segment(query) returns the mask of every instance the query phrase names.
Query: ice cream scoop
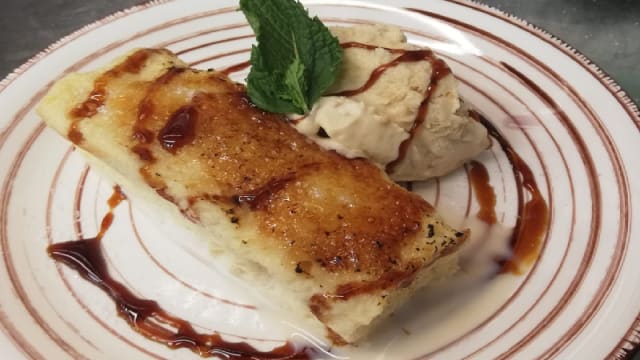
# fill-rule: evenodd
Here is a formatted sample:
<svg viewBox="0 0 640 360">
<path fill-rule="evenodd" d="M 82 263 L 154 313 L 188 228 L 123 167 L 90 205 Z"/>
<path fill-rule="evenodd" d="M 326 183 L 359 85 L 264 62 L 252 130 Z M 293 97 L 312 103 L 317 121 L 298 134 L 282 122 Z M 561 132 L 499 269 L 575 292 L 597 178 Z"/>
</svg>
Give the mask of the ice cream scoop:
<svg viewBox="0 0 640 360">
<path fill-rule="evenodd" d="M 458 95 L 456 80 L 445 62 L 428 49 L 421 49 L 410 45 L 402 31 L 395 26 L 376 24 L 331 28 L 332 33 L 337 36 L 344 50 L 344 60 L 341 72 L 337 80 L 306 116 L 291 116 L 292 122 L 298 131 L 306 135 L 325 148 L 334 150 L 348 157 L 364 157 L 386 169 L 391 178 L 397 181 L 423 180 L 443 175 L 455 169 L 490 146 L 490 142 L 486 129 L 469 115 L 468 109 Z"/>
</svg>

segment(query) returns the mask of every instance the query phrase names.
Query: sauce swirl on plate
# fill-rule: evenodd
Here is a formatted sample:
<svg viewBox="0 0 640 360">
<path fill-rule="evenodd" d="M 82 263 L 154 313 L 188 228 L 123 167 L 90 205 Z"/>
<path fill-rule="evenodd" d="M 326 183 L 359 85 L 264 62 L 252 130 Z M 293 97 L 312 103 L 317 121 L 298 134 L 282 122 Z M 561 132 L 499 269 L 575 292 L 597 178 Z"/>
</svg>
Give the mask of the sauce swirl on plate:
<svg viewBox="0 0 640 360">
<path fill-rule="evenodd" d="M 118 313 L 134 330 L 151 340 L 161 343 L 173 349 L 186 348 L 203 357 L 216 356 L 227 359 L 310 359 L 311 349 L 303 348 L 298 350 L 290 341 L 270 351 L 262 352 L 243 342 L 230 342 L 223 339 L 219 333 L 205 334 L 197 332 L 189 322 L 172 315 L 163 310 L 157 302 L 139 297 L 121 283 L 111 277 L 102 252 L 101 241 L 113 222 L 113 209 L 126 198 L 117 185 L 108 202 L 109 210 L 102 220 L 100 231 L 92 238 L 53 244 L 48 247 L 48 253 L 54 259 L 77 271 L 83 278 L 100 288 L 115 302 Z"/>
</svg>

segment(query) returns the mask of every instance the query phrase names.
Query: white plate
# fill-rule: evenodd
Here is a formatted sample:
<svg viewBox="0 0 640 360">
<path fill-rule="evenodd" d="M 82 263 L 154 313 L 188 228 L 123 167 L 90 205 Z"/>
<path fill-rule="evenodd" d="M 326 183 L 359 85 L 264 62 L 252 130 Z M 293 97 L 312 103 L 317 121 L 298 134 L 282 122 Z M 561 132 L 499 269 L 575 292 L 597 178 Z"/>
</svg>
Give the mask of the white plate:
<svg viewBox="0 0 640 360">
<path fill-rule="evenodd" d="M 551 220 L 538 261 L 523 275 L 501 275 L 467 289 L 423 293 L 359 348 L 332 349 L 336 355 L 370 359 L 453 358 L 619 358 L 638 341 L 640 303 L 639 230 L 639 188 L 640 120 L 637 108 L 600 69 L 556 38 L 517 19 L 474 3 L 456 0 L 396 1 L 391 8 L 378 1 L 318 1 L 306 1 L 312 12 L 333 25 L 376 21 L 397 24 L 407 30 L 411 42 L 430 46 L 448 61 L 458 78 L 462 95 L 491 119 L 531 167 L 551 210 Z M 96 68 L 132 48 L 166 46 L 197 66 L 221 68 L 247 60 L 252 37 L 235 1 L 185 1 L 154 2 L 118 13 L 66 37 L 18 69 L 0 84 L 0 185 L 0 359 L 195 358 L 188 350 L 172 351 L 133 332 L 116 314 L 112 301 L 72 271 L 53 262 L 46 254 L 46 244 L 95 234 L 112 187 L 89 170 L 67 142 L 45 128 L 33 109 L 50 84 L 65 73 Z M 117 208 L 115 224 L 103 241 L 111 270 L 138 294 L 157 300 L 163 307 L 205 329 L 219 331 L 232 341 L 245 340 L 262 349 L 272 348 L 288 338 L 308 338 L 293 319 L 270 316 L 269 303 L 236 284 L 202 245 L 178 229 L 147 214 L 135 205 Z M 414 185 L 414 189 L 436 204 L 455 225 L 472 223 L 477 208 L 464 169 L 437 181 Z M 507 228 L 514 225 L 516 214 L 514 178 L 504 155 L 497 145 L 478 158 L 491 171 L 491 181 L 498 194 L 498 216 Z M 232 75 L 241 81 L 246 71 Z"/>
</svg>

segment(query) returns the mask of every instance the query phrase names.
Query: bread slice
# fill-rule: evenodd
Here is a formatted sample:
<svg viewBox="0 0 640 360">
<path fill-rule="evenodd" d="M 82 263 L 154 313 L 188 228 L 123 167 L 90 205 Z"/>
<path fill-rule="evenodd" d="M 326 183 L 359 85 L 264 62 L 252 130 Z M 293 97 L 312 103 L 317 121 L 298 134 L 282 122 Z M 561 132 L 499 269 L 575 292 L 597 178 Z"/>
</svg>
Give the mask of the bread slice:
<svg viewBox="0 0 640 360">
<path fill-rule="evenodd" d="M 265 112 L 252 105 L 246 95 L 244 86 L 233 82 L 219 72 L 190 69 L 168 50 L 141 49 L 119 59 L 107 68 L 84 74 L 71 74 L 54 84 L 37 110 L 47 124 L 76 145 L 91 163 L 123 186 L 127 194 L 143 198 L 152 206 L 168 211 L 177 223 L 187 226 L 234 259 L 235 272 L 293 312 L 321 322 L 327 329 L 334 344 L 351 343 L 360 339 L 381 319 L 436 276 L 451 273 L 455 268 L 454 252 L 468 235 L 468 231 L 457 231 L 444 224 L 426 201 L 389 180 L 382 170 L 363 159 L 347 159 L 333 152 L 323 150 L 291 127 L 282 116 Z"/>
</svg>

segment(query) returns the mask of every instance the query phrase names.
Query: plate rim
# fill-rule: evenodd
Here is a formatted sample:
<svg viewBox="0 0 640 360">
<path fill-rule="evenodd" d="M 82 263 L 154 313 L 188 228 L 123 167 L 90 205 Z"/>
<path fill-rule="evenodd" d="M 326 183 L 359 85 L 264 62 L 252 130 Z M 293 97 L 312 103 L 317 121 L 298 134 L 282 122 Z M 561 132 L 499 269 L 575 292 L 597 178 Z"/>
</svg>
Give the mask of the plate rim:
<svg viewBox="0 0 640 360">
<path fill-rule="evenodd" d="M 623 87 L 609 73 L 571 44 L 542 27 L 513 14 L 484 3 L 478 0 L 441 0 L 469 8 L 503 20 L 531 34 L 562 51 L 596 78 L 616 99 L 630 116 L 640 132 L 640 107 Z M 19 76 L 48 55 L 64 45 L 89 32 L 99 27 L 134 13 L 153 7 L 172 2 L 177 0 L 144 0 L 144 2 L 112 13 L 85 25 L 71 32 L 57 40 L 38 52 L 5 76 L 0 82 L 0 93 L 12 83 Z"/>
<path fill-rule="evenodd" d="M 602 69 L 599 65 L 566 41 L 542 27 L 528 21 L 520 17 L 477 0 L 442 0 L 442 1 L 469 8 L 503 21 L 532 35 L 557 49 L 583 68 L 609 92 L 622 107 L 636 127 L 640 132 L 640 107 L 626 90 L 606 71 Z M 0 80 L 0 94 L 25 72 L 52 53 L 65 45 L 86 34 L 96 29 L 125 17 L 157 6 L 176 1 L 177 0 L 146 0 L 138 4 L 119 10 L 87 24 L 71 32 L 57 40 L 35 54 Z M 640 350 L 640 311 L 628 329 L 615 347 L 609 353 L 607 358 L 626 359 Z M 0 142 L 12 131 L 9 123 L 0 128 Z"/>
</svg>

